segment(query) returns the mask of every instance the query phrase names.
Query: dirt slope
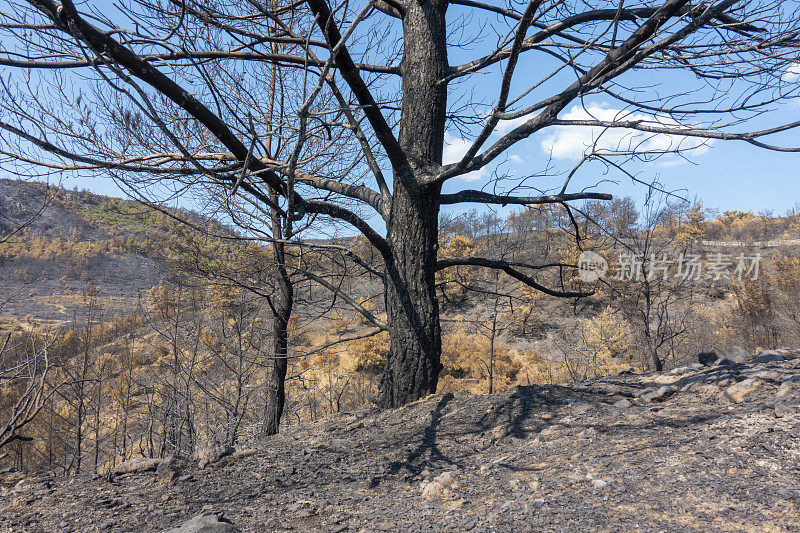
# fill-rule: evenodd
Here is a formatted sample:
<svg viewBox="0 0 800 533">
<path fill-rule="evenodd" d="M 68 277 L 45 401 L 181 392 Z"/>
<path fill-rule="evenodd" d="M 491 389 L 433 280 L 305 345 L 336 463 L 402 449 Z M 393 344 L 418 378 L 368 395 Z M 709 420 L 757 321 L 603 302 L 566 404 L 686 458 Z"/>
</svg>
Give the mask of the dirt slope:
<svg viewBox="0 0 800 533">
<path fill-rule="evenodd" d="M 493 396 L 435 395 L 396 411 L 363 410 L 334 416 L 289 430 L 276 438 L 242 448 L 220 459 L 206 453 L 200 465 L 194 460 L 163 462 L 157 471 L 120 474 L 109 480 L 86 477 L 63 479 L 47 474 L 3 473 L 0 497 L 0 531 L 160 531 L 179 526 L 197 514 L 221 512 L 242 531 L 522 531 L 527 530 L 590 531 L 799 531 L 800 522 L 800 358 L 756 364 L 707 367 L 692 366 L 662 374 L 621 375 L 576 387 L 545 386 L 520 388 Z M 125 466 L 119 471 L 156 468 L 158 461 Z"/>
</svg>

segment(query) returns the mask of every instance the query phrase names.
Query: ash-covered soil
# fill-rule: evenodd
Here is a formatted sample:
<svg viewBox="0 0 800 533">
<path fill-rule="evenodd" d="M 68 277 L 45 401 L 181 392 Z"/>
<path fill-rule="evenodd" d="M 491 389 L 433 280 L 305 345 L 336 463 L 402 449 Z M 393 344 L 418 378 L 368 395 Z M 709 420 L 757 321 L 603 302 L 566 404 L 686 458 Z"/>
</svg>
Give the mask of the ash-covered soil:
<svg viewBox="0 0 800 533">
<path fill-rule="evenodd" d="M 489 531 L 800 531 L 800 359 L 784 353 L 788 360 L 736 365 L 692 366 L 660 374 L 625 374 L 578 386 L 530 386 L 491 396 L 435 395 L 395 411 L 362 410 L 328 417 L 318 422 L 290 429 L 277 437 L 232 450 L 208 450 L 197 460 L 142 461 L 123 465 L 111 479 L 59 478 L 51 474 L 2 473 L 0 495 L 0 531 L 161 531 L 179 527 L 197 515 L 223 514 L 234 526 L 207 516 L 207 531 Z"/>
</svg>

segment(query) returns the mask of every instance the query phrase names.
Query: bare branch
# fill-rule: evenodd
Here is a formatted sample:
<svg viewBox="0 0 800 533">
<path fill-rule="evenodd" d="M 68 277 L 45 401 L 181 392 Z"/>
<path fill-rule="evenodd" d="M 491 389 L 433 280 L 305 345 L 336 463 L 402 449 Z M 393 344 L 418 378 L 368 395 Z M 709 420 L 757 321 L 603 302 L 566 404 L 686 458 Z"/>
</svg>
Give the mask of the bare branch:
<svg viewBox="0 0 800 533">
<path fill-rule="evenodd" d="M 604 200 L 612 200 L 612 195 L 605 193 L 595 193 L 591 192 L 566 194 L 562 193 L 555 195 L 536 196 L 528 197 L 505 195 L 498 195 L 476 190 L 465 190 L 451 194 L 441 194 L 441 204 L 472 203 L 478 203 L 508 205 L 532 205 L 562 203 L 570 201 L 587 199 Z"/>
<path fill-rule="evenodd" d="M 437 263 L 437 271 L 454 266 L 476 266 L 501 270 L 511 277 L 539 291 L 552 296 L 570 298 L 574 298 L 591 296 L 594 292 L 570 291 L 562 291 L 551 289 L 540 284 L 534 279 L 516 268 L 510 263 L 503 260 L 478 257 L 458 257 L 454 258 L 441 259 Z"/>
</svg>

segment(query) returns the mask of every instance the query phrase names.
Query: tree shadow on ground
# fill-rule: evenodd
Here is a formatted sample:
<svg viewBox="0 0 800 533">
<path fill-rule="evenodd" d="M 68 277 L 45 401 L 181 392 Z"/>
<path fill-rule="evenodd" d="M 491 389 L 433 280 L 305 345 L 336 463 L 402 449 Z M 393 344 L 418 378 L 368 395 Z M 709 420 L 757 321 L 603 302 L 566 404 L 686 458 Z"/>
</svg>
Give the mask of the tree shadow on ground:
<svg viewBox="0 0 800 533">
<path fill-rule="evenodd" d="M 447 406 L 454 398 L 453 393 L 447 393 L 440 398 L 431 414 L 431 418 L 430 422 L 426 427 L 420 444 L 413 450 L 409 454 L 405 460 L 392 462 L 389 468 L 389 475 L 397 474 L 399 471 L 404 470 L 413 475 L 418 475 L 424 467 L 426 461 L 440 461 L 451 465 L 460 466 L 458 463 L 445 456 L 439 448 L 437 441 L 438 438 L 437 431 L 442 419 L 445 410 Z M 425 461 L 420 460 L 428 452 L 429 458 Z"/>
</svg>

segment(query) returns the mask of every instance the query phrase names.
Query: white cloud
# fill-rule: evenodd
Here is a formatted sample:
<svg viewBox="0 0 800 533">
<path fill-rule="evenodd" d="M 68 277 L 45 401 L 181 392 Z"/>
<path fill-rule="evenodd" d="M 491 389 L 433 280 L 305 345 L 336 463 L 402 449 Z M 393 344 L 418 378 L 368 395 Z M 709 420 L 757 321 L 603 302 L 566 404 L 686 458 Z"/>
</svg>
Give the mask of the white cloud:
<svg viewBox="0 0 800 533">
<path fill-rule="evenodd" d="M 502 135 L 518 127 L 523 124 L 528 120 L 529 120 L 530 116 L 523 116 L 514 119 L 506 120 L 500 120 L 494 130 L 494 132 Z"/>
<path fill-rule="evenodd" d="M 472 142 L 453 135 L 447 130 L 444 137 L 443 164 L 457 163 L 461 160 L 471 146 Z M 477 181 L 484 178 L 488 175 L 488 169 L 485 167 L 477 171 L 472 172 L 459 176 L 458 179 L 469 182 Z"/>
<path fill-rule="evenodd" d="M 784 71 L 782 77 L 782 81 L 790 83 L 797 82 L 800 78 L 800 63 L 790 63 Z"/>
<path fill-rule="evenodd" d="M 584 126 L 556 126 L 541 141 L 541 149 L 557 159 L 578 159 L 591 150 L 603 152 L 626 151 L 649 152 L 669 152 L 679 150 L 685 155 L 699 156 L 707 152 L 712 142 L 708 140 L 667 134 L 656 134 L 620 128 L 608 129 L 602 127 Z M 680 128 L 678 123 L 667 117 L 659 117 L 612 108 L 604 104 L 592 104 L 588 106 L 574 106 L 560 118 L 567 120 L 635 121 L 643 121 L 653 126 Z M 665 164 L 678 164 L 684 160 L 670 156 Z"/>
</svg>

